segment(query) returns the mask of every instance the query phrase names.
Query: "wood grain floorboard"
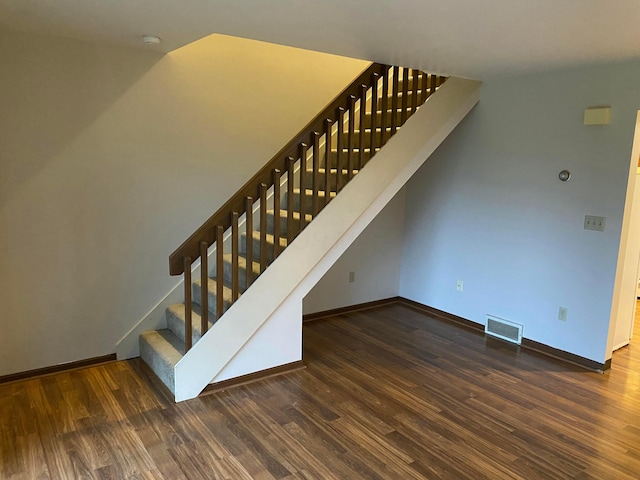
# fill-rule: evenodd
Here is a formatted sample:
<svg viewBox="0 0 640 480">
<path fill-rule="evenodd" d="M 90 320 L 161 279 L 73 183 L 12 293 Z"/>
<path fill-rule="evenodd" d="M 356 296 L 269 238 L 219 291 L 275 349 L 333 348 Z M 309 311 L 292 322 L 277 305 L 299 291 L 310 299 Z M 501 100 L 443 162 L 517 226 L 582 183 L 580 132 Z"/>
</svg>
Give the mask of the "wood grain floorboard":
<svg viewBox="0 0 640 480">
<path fill-rule="evenodd" d="M 166 390 L 139 359 L 108 363 L 0 385 L 0 479 L 185 479 L 337 480 L 350 479 L 512 479 L 631 480 L 640 478 L 640 315 L 636 322 L 636 340 L 614 354 L 612 369 L 604 374 L 593 373 L 484 336 L 479 333 L 398 304 L 344 314 L 304 324 L 304 357 L 306 369 L 175 404 Z"/>
</svg>

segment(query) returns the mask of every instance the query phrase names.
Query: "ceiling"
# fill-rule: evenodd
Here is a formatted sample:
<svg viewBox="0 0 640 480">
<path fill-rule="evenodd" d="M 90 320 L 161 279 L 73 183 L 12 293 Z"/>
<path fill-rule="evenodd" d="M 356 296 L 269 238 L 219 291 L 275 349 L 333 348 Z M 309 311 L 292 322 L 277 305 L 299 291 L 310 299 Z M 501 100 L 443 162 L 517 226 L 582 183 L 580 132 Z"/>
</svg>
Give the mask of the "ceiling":
<svg viewBox="0 0 640 480">
<path fill-rule="evenodd" d="M 397 64 L 436 72 L 480 79 L 500 75 L 589 63 L 597 63 L 640 58 L 640 0 L 439 0 L 158 0 L 0 0 L 0 26 L 5 28 L 142 48 L 141 34 L 159 35 L 164 40 L 157 50 L 170 51 L 212 33 L 222 33 L 392 64 Z"/>
</svg>

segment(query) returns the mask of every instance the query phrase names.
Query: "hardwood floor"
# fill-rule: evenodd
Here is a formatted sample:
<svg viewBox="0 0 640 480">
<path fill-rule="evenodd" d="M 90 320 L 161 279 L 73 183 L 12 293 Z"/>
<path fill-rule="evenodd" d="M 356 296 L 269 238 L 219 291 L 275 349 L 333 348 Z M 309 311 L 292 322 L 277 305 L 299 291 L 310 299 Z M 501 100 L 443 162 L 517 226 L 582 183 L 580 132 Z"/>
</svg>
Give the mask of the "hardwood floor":
<svg viewBox="0 0 640 480">
<path fill-rule="evenodd" d="M 305 324 L 304 329 L 304 355 L 307 369 L 174 405 L 139 360 L 120 362 L 0 385 L 0 479 L 73 478 L 118 479 L 441 479 L 640 479 L 640 341 L 615 353 L 612 370 L 605 374 L 591 373 L 484 337 L 477 332 L 429 318 L 406 307 L 394 305 Z"/>
</svg>

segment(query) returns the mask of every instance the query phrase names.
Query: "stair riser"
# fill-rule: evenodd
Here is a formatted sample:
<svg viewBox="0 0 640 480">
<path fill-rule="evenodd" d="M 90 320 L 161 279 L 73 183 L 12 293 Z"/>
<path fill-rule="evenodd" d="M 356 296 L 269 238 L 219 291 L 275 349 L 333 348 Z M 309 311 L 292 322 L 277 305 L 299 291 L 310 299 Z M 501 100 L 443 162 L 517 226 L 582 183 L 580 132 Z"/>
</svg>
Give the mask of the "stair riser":
<svg viewBox="0 0 640 480">
<path fill-rule="evenodd" d="M 213 314 L 216 310 L 216 294 L 210 290 L 208 293 L 208 301 L 209 311 Z M 199 303 L 201 302 L 201 286 L 194 283 L 192 289 L 193 300 Z M 231 303 L 228 299 L 224 299 L 223 304 L 223 312 L 227 310 L 230 307 Z"/>
<path fill-rule="evenodd" d="M 386 127 L 390 127 L 392 123 L 392 118 L 391 104 L 391 100 L 389 100 L 388 110 L 386 118 L 387 118 Z M 370 128 L 372 123 L 371 124 L 372 114 L 366 114 L 364 119 L 363 124 L 365 128 Z M 378 111 L 376 114 L 376 127 L 381 127 L 382 116 L 382 112 Z M 399 126 L 401 121 L 401 113 L 399 110 L 396 114 L 396 126 Z M 398 103 L 398 110 L 401 106 L 400 100 Z"/>
<path fill-rule="evenodd" d="M 238 286 L 240 293 L 244 292 L 247 288 L 248 283 L 247 280 L 247 270 L 246 265 L 238 265 Z M 229 260 L 225 259 L 223 271 L 224 271 L 224 283 L 227 287 L 232 288 L 232 281 L 233 263 Z M 258 269 L 254 267 L 252 274 L 252 281 L 258 277 L 260 273 Z"/>
<path fill-rule="evenodd" d="M 351 144 L 354 150 L 353 157 L 354 168 L 357 169 L 362 163 L 366 163 L 371 157 L 370 151 L 371 137 L 370 131 L 364 131 L 364 151 L 362 159 L 359 155 L 360 143 L 360 130 L 355 130 Z M 334 135 L 332 139 L 332 150 L 329 155 L 329 168 L 337 168 L 337 140 Z M 341 160 L 342 168 L 346 169 L 348 165 L 348 154 L 349 144 L 347 141 L 348 132 L 345 131 Z M 380 127 L 381 116 L 378 114 L 377 129 L 375 137 L 375 146 L 377 152 L 382 146 L 382 134 Z M 389 128 L 385 136 L 385 144 L 391 136 L 390 127 L 391 123 L 390 116 L 388 123 Z M 371 116 L 365 116 L 364 127 L 369 128 L 371 124 Z M 323 153 L 319 163 L 319 168 L 324 168 L 326 162 Z M 398 129 L 400 124 L 400 117 L 398 114 L 397 123 Z M 308 171 L 311 167 L 311 160 L 307 165 Z"/>
<path fill-rule="evenodd" d="M 288 228 L 287 224 L 288 220 L 286 216 L 284 216 L 286 212 L 283 210 L 283 216 L 280 217 L 280 234 L 283 238 L 287 236 Z M 274 234 L 274 221 L 275 217 L 272 212 L 268 212 L 266 217 L 267 229 L 267 233 Z M 298 232 L 300 228 L 300 219 L 293 219 L 292 222 L 293 231 Z"/>
<path fill-rule="evenodd" d="M 295 211 L 299 212 L 301 207 L 301 202 L 304 201 L 305 211 L 310 212 L 313 206 L 313 195 L 302 194 L 298 192 L 294 192 L 292 198 L 292 206 Z M 289 197 L 287 192 L 284 197 L 283 204 L 284 204 L 284 208 L 289 209 Z"/>
<path fill-rule="evenodd" d="M 291 201 L 289 201 L 289 192 L 285 192 L 284 196 L 282 199 L 282 208 L 286 210 L 291 207 L 295 213 L 300 211 L 301 200 L 304 202 L 304 207 L 306 212 L 310 211 L 313 200 L 312 195 L 304 195 L 298 191 L 293 193 L 291 197 Z"/>
<path fill-rule="evenodd" d="M 176 315 L 168 308 L 166 312 L 167 322 L 167 326 L 180 340 L 185 341 L 185 324 L 184 319 Z M 200 340 L 201 336 L 201 331 L 200 318 L 192 322 L 192 344 L 196 344 Z M 211 327 L 211 321 L 210 324 Z"/>
<path fill-rule="evenodd" d="M 371 142 L 371 131 L 364 131 L 364 147 L 369 149 Z M 355 131 L 353 138 L 353 144 L 354 148 L 359 148 L 360 144 L 360 131 Z M 382 136 L 382 132 L 378 129 L 375 134 L 375 144 L 378 148 L 381 144 Z M 389 138 L 391 132 L 387 132 L 386 138 Z"/>
<path fill-rule="evenodd" d="M 377 112 L 375 112 L 376 124 L 376 128 L 387 127 L 391 127 L 393 119 L 393 112 L 392 107 L 393 97 L 391 94 L 388 98 L 387 105 L 386 124 L 382 125 L 382 98 L 378 98 Z M 400 91 L 397 102 L 396 119 L 396 126 L 400 126 L 402 117 L 402 95 Z M 363 126 L 366 128 L 370 128 L 372 115 L 370 112 L 366 112 L 363 121 Z M 411 92 L 408 93 L 407 116 L 410 116 L 410 111 L 413 100 Z M 359 113 L 357 110 L 355 119 L 356 131 L 360 123 Z M 343 131 L 347 134 L 349 121 L 345 120 Z"/>
<path fill-rule="evenodd" d="M 365 151 L 362 158 L 359 157 L 359 152 L 354 152 L 353 157 L 353 166 L 354 170 L 358 170 L 370 160 L 371 156 L 370 151 L 366 150 Z M 337 150 L 330 151 L 329 160 L 329 168 L 334 169 L 338 169 L 338 161 Z M 347 151 L 343 150 L 341 158 L 341 166 L 345 171 L 348 167 L 348 158 Z M 324 158 L 322 158 L 320 164 L 320 168 L 324 168 L 326 163 Z M 378 147 L 375 152 L 379 151 Z"/>
<path fill-rule="evenodd" d="M 348 127 L 346 124 L 342 141 L 342 149 L 347 150 L 350 146 L 355 149 L 359 149 L 360 145 L 360 129 L 356 126 L 351 142 L 349 142 L 348 133 Z M 367 126 L 370 125 L 370 120 L 368 120 L 364 130 L 363 139 L 363 148 L 366 150 L 370 148 L 371 144 L 371 133 Z M 382 134 L 380 125 L 377 125 L 376 132 L 374 138 L 375 146 L 380 147 L 382 138 Z M 334 134 L 331 140 L 331 146 L 334 151 L 337 147 L 337 139 Z M 390 131 L 388 128 L 386 138 L 390 137 Z"/>
<path fill-rule="evenodd" d="M 148 343 L 146 337 L 140 336 L 139 343 L 140 356 L 143 360 L 166 386 L 175 394 L 175 382 L 173 370 L 173 366 L 171 365 L 156 352 L 152 345 Z"/>
<path fill-rule="evenodd" d="M 349 181 L 347 167 L 347 159 L 345 155 L 342 160 L 343 166 L 342 164 L 343 170 L 339 176 L 337 170 L 330 171 L 329 176 L 329 184 L 331 189 L 335 191 L 338 177 L 340 178 L 343 186 Z M 326 178 L 324 172 L 315 173 L 315 177 L 319 190 L 325 190 Z M 314 177 L 312 171 L 307 171 L 305 177 L 305 185 L 307 189 L 313 189 Z M 359 162 L 357 156 L 354 156 L 354 166 L 358 166 Z M 364 159 L 368 159 L 368 154 L 366 154 Z"/>
<path fill-rule="evenodd" d="M 301 202 L 304 202 L 305 213 L 311 213 L 313 206 L 313 195 L 309 193 L 310 194 L 302 194 L 296 191 L 294 192 L 292 197 L 293 201 L 293 207 L 294 211 L 299 212 L 301 206 Z M 289 202 L 288 197 L 288 191 L 284 197 L 283 203 L 284 207 L 282 208 L 288 209 Z M 324 196 L 320 196 L 318 199 L 319 208 L 324 206 Z M 330 197 L 333 198 L 333 195 Z"/>
<path fill-rule="evenodd" d="M 259 238 L 253 237 L 250 241 L 250 248 L 252 248 L 253 260 L 259 262 L 261 258 L 260 257 L 261 255 L 260 242 Z M 265 248 L 266 254 L 266 259 L 267 263 L 271 263 L 274 258 L 274 243 L 267 243 Z M 240 234 L 239 255 L 246 257 L 247 250 L 246 243 L 246 234 Z M 284 205 L 283 208 L 287 208 Z"/>
</svg>

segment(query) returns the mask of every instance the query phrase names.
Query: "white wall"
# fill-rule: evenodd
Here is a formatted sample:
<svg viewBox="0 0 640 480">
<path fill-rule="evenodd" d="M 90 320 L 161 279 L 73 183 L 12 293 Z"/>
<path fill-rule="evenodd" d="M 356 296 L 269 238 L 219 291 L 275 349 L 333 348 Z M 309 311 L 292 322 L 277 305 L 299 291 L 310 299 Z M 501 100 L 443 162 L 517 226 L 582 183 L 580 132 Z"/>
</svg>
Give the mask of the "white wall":
<svg viewBox="0 0 640 480">
<path fill-rule="evenodd" d="M 226 366 L 209 382 L 214 383 L 301 361 L 302 357 L 302 301 L 286 301 L 255 333 Z"/>
<path fill-rule="evenodd" d="M 603 363 L 612 353 L 607 345 L 615 274 L 636 113 L 640 105 L 640 63 L 624 63 L 485 81 L 479 104 L 408 184 L 406 194 L 405 239 L 400 287 L 400 295 L 483 324 L 487 313 L 524 324 L 524 337 Z M 610 126 L 583 127 L 583 109 L 593 105 L 611 105 L 614 117 Z M 602 233 L 583 230 L 584 214 L 606 216 L 606 231 Z M 572 171 L 572 179 L 564 184 L 556 176 L 563 168 Z M 559 306 L 568 307 L 568 321 L 557 320 Z M 464 292 L 456 292 L 457 279 L 464 280 Z"/>
<path fill-rule="evenodd" d="M 0 324 L 0 375 L 111 353 L 119 339 L 161 299 L 179 279 L 168 275 L 168 254 L 366 66 L 365 62 L 229 37 L 213 36 L 162 57 L 150 52 L 96 45 L 69 40 L 0 31 L 0 260 Z"/>
<path fill-rule="evenodd" d="M 404 224 L 404 190 L 401 190 L 377 216 L 340 258 L 305 297 L 303 303 L 303 313 L 308 314 L 398 296 Z M 351 271 L 355 272 L 355 282 L 349 283 L 349 275 Z"/>
</svg>

